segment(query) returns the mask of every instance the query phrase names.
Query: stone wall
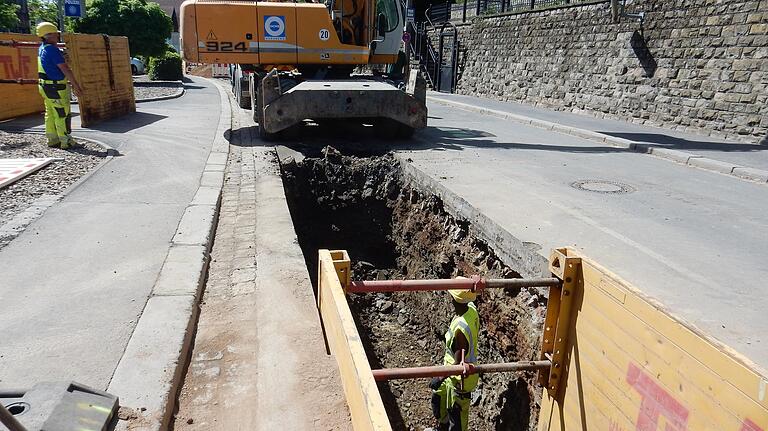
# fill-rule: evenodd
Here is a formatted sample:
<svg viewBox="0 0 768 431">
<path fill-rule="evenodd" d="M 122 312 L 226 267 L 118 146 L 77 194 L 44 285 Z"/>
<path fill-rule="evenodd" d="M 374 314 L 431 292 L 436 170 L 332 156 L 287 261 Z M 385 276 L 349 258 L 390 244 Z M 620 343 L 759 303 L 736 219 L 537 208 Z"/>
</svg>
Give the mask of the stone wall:
<svg viewBox="0 0 768 431">
<path fill-rule="evenodd" d="M 517 101 L 577 112 L 584 111 L 596 115 L 752 142 L 768 143 L 768 1 L 708 0 L 637 0 L 626 7 L 628 12 L 646 12 L 643 30 L 635 19 L 623 18 L 619 24 L 612 23 L 609 3 L 604 3 L 516 15 L 487 17 L 459 26 L 462 54 L 457 92 L 513 101 Z"/>
</svg>

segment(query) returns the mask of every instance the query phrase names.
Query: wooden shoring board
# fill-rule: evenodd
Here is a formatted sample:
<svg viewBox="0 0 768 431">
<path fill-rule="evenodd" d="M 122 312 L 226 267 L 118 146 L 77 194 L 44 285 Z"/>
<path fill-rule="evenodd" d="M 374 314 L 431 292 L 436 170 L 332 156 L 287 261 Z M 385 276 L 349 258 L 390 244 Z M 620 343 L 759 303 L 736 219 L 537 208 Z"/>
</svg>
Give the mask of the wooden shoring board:
<svg viewBox="0 0 768 431">
<path fill-rule="evenodd" d="M 544 390 L 538 429 L 542 431 L 570 431 L 581 430 L 636 431 L 768 431 L 768 378 L 765 372 L 753 363 L 670 312 L 627 282 L 573 248 L 559 249 L 569 257 L 580 258 L 581 266 L 578 283 L 580 287 L 573 295 L 566 353 L 566 372 L 561 378 L 559 391 L 553 398 Z M 695 292 L 691 292 L 691 301 L 695 300 Z"/>
<path fill-rule="evenodd" d="M 44 167 L 53 161 L 53 158 L 33 158 L 31 159 L 0 159 L 0 189 Z"/>
<path fill-rule="evenodd" d="M 348 277 L 349 259 L 346 251 L 336 250 L 332 251 L 321 249 L 319 253 L 318 278 L 318 305 L 329 347 L 337 362 L 342 379 L 345 395 L 352 419 L 353 428 L 357 431 L 391 431 L 391 427 L 376 383 L 342 286 L 337 268 L 346 267 Z"/>
</svg>

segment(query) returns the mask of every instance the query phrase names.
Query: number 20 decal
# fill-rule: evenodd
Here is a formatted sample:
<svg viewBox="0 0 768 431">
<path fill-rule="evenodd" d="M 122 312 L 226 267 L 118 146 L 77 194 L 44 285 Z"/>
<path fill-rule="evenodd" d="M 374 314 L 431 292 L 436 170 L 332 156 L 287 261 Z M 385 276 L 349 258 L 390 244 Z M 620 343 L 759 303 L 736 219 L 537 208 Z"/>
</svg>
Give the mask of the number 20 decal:
<svg viewBox="0 0 768 431">
<path fill-rule="evenodd" d="M 244 52 L 247 50 L 244 42 L 232 43 L 234 42 L 229 42 L 207 41 L 206 44 L 206 50 L 210 52 L 232 52 L 237 51 Z"/>
<path fill-rule="evenodd" d="M 319 32 L 319 36 L 320 40 L 325 41 L 329 40 L 330 34 L 329 30 L 327 29 L 321 29 Z"/>
</svg>

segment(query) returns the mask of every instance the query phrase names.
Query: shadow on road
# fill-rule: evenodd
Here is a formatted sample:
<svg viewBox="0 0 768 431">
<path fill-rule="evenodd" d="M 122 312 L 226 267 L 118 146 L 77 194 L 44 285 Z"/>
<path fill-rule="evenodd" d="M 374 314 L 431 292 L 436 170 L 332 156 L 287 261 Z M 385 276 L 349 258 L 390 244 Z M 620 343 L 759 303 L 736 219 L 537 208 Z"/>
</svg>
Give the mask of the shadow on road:
<svg viewBox="0 0 768 431">
<path fill-rule="evenodd" d="M 247 146 L 264 146 L 283 145 L 313 157 L 321 156 L 322 147 L 332 146 L 346 154 L 361 156 L 370 156 L 381 155 L 393 150 L 404 150 L 461 151 L 468 148 L 478 148 L 561 152 L 585 154 L 618 153 L 631 153 L 633 150 L 600 144 L 590 145 L 566 145 L 570 141 L 577 140 L 584 142 L 581 138 L 563 135 L 563 144 L 500 142 L 496 140 L 496 135 L 485 131 L 467 128 L 451 127 L 429 127 L 415 133 L 413 137 L 399 140 L 392 135 L 390 127 L 381 124 L 375 125 L 352 121 L 337 120 L 318 123 L 308 122 L 288 130 L 277 140 L 270 142 L 261 141 L 258 137 L 258 129 L 255 125 L 227 131 L 224 136 L 232 145 Z M 730 152 L 755 152 L 768 150 L 768 146 L 749 144 L 695 141 L 662 134 L 647 133 L 599 132 L 608 135 L 667 148 L 685 150 L 704 150 Z M 233 134 L 245 134 L 244 139 L 233 139 Z"/>
<path fill-rule="evenodd" d="M 642 143 L 650 144 L 671 149 L 688 150 L 702 150 L 732 152 L 745 152 L 768 151 L 768 146 L 764 145 L 736 143 L 713 142 L 696 140 L 691 140 L 658 133 L 609 132 L 605 131 L 598 131 L 598 133 Z"/>
<path fill-rule="evenodd" d="M 123 116 L 90 126 L 87 129 L 116 133 L 123 133 L 146 126 L 166 118 L 168 116 L 144 112 L 137 112 Z"/>
</svg>

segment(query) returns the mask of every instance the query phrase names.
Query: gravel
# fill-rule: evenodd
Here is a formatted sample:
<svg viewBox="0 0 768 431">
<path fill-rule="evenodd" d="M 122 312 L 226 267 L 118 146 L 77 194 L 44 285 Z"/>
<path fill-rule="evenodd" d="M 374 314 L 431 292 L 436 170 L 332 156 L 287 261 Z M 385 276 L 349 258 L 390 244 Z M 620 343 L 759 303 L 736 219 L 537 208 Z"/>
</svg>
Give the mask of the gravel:
<svg viewBox="0 0 768 431">
<path fill-rule="evenodd" d="M 139 75 L 133 77 L 134 85 L 134 92 L 136 101 L 140 101 L 152 98 L 181 95 L 180 94 L 183 90 L 183 84 L 179 81 L 152 81 L 145 75 Z"/>
<path fill-rule="evenodd" d="M 32 221 L 29 217 L 23 217 L 23 224 L 17 217 L 32 207 L 40 207 L 40 201 L 46 201 L 48 206 L 62 196 L 63 192 L 80 178 L 98 165 L 107 155 L 107 150 L 96 144 L 79 139 L 76 146 L 67 150 L 47 147 L 45 136 L 31 133 L 9 133 L 0 131 L 0 158 L 58 158 L 64 160 L 57 160 L 36 172 L 0 189 L 0 248 L 4 247 Z M 43 211 L 39 211 L 36 216 L 41 215 Z"/>
</svg>

